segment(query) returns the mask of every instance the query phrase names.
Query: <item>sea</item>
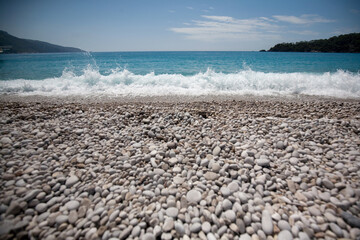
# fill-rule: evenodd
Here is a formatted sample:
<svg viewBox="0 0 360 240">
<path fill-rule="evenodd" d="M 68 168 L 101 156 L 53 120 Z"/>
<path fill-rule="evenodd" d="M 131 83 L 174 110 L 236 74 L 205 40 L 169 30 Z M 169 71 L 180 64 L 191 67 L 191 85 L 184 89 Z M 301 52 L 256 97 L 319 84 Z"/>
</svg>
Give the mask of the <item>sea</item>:
<svg viewBox="0 0 360 240">
<path fill-rule="evenodd" d="M 266 52 L 82 52 L 76 53 L 18 54 L 0 54 L 0 94 L 4 95 L 8 94 L 25 96 L 32 95 L 55 96 L 73 96 L 96 95 L 119 96 L 153 96 L 186 95 L 194 96 L 207 95 L 245 95 L 268 96 L 292 96 L 305 95 L 341 98 L 360 98 L 360 54 L 342 53 L 288 53 Z"/>
</svg>

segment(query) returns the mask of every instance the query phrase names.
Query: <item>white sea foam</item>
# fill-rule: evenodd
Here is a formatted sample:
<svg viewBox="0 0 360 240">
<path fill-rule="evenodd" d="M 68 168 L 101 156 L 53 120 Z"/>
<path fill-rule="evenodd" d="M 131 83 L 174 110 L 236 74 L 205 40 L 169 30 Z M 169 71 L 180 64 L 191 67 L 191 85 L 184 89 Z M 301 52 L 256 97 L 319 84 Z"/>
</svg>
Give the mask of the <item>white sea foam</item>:
<svg viewBox="0 0 360 240">
<path fill-rule="evenodd" d="M 113 70 L 111 74 L 107 75 L 100 74 L 98 70 L 93 69 L 89 67 L 83 71 L 83 74 L 77 75 L 70 71 L 64 70 L 62 76 L 57 78 L 50 78 L 42 80 L 27 80 L 23 79 L 0 81 L 0 93 L 14 93 L 22 95 L 43 95 L 52 96 L 83 95 L 104 94 L 118 96 L 145 96 L 178 95 L 237 94 L 241 95 L 245 94 L 260 95 L 287 95 L 300 94 L 337 97 L 346 98 L 360 98 L 360 73 L 353 73 L 341 70 L 333 73 L 323 73 L 319 74 L 311 73 L 271 73 L 259 72 L 248 69 L 233 73 L 227 74 L 216 72 L 210 69 L 191 76 L 186 76 L 179 74 L 156 74 L 152 72 L 145 75 L 141 75 L 135 74 L 127 70 Z"/>
</svg>

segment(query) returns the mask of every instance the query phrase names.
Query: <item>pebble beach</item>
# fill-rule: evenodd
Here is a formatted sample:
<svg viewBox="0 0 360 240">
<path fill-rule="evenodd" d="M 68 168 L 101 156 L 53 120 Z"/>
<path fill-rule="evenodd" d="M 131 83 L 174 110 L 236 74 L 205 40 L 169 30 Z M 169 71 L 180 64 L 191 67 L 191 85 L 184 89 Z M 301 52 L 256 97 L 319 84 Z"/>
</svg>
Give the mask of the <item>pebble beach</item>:
<svg viewBox="0 0 360 240">
<path fill-rule="evenodd" d="M 279 239 L 360 239 L 360 101 L 311 97 L 292 98 L 252 97 L 187 97 L 94 99 L 88 98 L 13 97 L 4 95 L 0 100 L 0 239 L 94 239 L 209 239 Z"/>
</svg>

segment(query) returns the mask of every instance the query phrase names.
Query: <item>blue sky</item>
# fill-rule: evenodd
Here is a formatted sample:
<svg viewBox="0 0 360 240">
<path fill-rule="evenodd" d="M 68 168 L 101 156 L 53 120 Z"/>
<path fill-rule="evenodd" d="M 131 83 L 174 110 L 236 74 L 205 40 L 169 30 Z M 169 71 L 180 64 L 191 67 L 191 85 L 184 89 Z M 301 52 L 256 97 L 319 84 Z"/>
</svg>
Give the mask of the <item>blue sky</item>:
<svg viewBox="0 0 360 240">
<path fill-rule="evenodd" d="M 86 0 L 64 0 L 60 1 L 50 0 L 14 0 L 10 1 L 0 0 L 0 29 L 18 37 L 45 41 L 60 45 L 77 47 L 90 51 L 182 51 L 186 50 L 239 51 L 256 51 L 262 49 L 268 49 L 276 43 L 326 38 L 336 35 L 354 32 L 360 32 L 360 0 L 303 0 L 299 1 L 287 0 L 191 0 Z"/>
</svg>

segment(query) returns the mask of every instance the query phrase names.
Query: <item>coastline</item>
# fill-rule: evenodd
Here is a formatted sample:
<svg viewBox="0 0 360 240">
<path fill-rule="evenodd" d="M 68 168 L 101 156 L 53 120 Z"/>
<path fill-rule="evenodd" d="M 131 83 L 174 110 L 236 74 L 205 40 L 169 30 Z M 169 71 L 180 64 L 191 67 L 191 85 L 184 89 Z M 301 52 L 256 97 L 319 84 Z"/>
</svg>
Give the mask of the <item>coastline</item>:
<svg viewBox="0 0 360 240">
<path fill-rule="evenodd" d="M 0 236 L 6 239 L 24 236 L 44 239 L 73 237 L 89 239 L 131 238 L 135 239 L 176 238 L 209 238 L 247 239 L 251 237 L 264 238 L 279 238 L 289 236 L 302 239 L 335 238 L 346 238 L 355 239 L 360 236 L 360 164 L 360 101 L 356 99 L 343 99 L 307 96 L 279 97 L 235 96 L 214 96 L 114 97 L 57 97 L 0 95 L 1 122 L 0 129 L 1 134 L 0 149 L 2 175 L 0 183 Z"/>
</svg>

